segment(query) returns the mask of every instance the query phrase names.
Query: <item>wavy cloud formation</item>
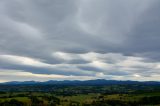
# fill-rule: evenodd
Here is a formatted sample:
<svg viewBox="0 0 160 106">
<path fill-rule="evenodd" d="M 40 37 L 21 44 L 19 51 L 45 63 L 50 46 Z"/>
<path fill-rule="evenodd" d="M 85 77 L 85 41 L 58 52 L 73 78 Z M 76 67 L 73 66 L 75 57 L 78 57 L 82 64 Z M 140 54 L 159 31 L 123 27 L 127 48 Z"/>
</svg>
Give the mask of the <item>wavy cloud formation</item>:
<svg viewBox="0 0 160 106">
<path fill-rule="evenodd" d="M 77 79 L 83 80 L 88 79 L 104 78 L 105 79 L 132 80 L 160 80 L 160 70 L 159 72 L 160 64 L 160 54 L 159 56 L 160 44 L 160 29 L 159 31 L 160 23 L 160 1 L 156 0 L 117 0 L 115 1 L 109 0 L 40 0 L 36 1 L 30 0 L 1 0 L 0 3 L 0 74 L 0 82 L 15 80 L 38 80 L 42 81 L 52 79 L 62 80 L 66 79 L 70 80 Z"/>
</svg>

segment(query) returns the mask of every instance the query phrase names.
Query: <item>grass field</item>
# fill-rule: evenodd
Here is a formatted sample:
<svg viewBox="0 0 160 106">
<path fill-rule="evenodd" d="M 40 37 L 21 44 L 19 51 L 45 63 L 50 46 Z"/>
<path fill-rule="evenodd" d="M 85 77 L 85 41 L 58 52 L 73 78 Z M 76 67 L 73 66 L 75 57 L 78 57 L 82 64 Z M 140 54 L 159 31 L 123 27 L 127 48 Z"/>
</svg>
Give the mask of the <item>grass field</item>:
<svg viewBox="0 0 160 106">
<path fill-rule="evenodd" d="M 155 86 L 133 85 L 120 85 L 100 86 L 66 86 L 40 85 L 29 86 L 27 85 L 19 85 L 18 87 L 16 86 L 5 86 L 1 86 L 0 89 L 4 90 L 0 92 L 0 106 L 160 106 L 160 88 L 159 86 Z"/>
<path fill-rule="evenodd" d="M 84 94 L 75 95 L 69 96 L 54 96 L 60 100 L 60 103 L 55 106 L 71 106 L 73 105 L 71 104 L 76 104 L 72 106 L 79 106 L 83 106 L 84 103 L 89 104 L 93 102 L 94 101 L 101 101 L 103 98 L 103 101 L 112 100 L 117 100 L 125 102 L 138 101 L 143 98 L 146 97 L 160 96 L 160 93 L 154 92 L 150 93 L 136 94 L 116 94 L 104 95 L 96 93 Z M 28 106 L 30 106 L 26 104 L 31 104 L 32 101 L 30 97 L 31 96 L 37 97 L 38 100 L 43 101 L 43 105 L 45 106 L 49 105 L 50 101 L 49 100 L 51 99 L 45 99 L 51 96 L 53 94 L 48 93 L 38 92 L 26 93 L 28 92 L 12 92 L 11 94 L 9 93 L 4 94 L 0 95 L 1 96 L 0 101 L 1 102 L 9 101 L 13 99 L 17 100 L 18 101 L 22 102 Z M 22 95 L 25 97 L 18 97 L 18 95 Z M 157 106 L 160 106 L 158 103 Z M 6 97 L 9 96 L 10 94 L 10 97 Z M 5 98 L 2 97 L 4 96 Z"/>
</svg>

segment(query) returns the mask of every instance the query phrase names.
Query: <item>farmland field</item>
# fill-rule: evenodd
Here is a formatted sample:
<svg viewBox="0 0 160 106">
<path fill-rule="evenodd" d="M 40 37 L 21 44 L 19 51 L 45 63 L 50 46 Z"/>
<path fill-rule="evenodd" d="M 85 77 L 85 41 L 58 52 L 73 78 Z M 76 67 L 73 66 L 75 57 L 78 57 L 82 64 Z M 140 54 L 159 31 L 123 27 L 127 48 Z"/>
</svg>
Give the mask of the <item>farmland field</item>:
<svg viewBox="0 0 160 106">
<path fill-rule="evenodd" d="M 0 106 L 160 106 L 160 86 L 150 85 L 139 85 L 134 84 L 136 85 L 105 85 L 95 86 L 91 85 L 87 86 L 69 85 L 20 85 L 0 85 Z M 6 89 L 4 88 L 7 87 Z M 46 88 L 49 87 L 48 89 Z"/>
</svg>

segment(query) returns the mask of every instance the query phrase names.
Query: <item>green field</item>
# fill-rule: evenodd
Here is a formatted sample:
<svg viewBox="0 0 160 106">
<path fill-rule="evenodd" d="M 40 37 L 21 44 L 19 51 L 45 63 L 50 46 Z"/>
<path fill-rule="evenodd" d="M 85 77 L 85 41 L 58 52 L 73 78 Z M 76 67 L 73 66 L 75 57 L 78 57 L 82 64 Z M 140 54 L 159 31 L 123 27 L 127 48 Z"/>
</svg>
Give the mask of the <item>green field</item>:
<svg viewBox="0 0 160 106">
<path fill-rule="evenodd" d="M 118 85 L 98 86 L 70 86 L 66 85 L 66 86 L 62 85 L 58 86 L 52 85 L 20 85 L 14 86 L 10 85 L 1 85 L 0 88 L 0 106 L 160 106 L 160 86 L 154 86 L 156 85 L 151 86 L 145 85 Z"/>
<path fill-rule="evenodd" d="M 156 93 L 151 92 L 153 93 L 134 94 L 102 94 L 96 93 L 72 95 L 73 96 L 66 96 L 60 95 L 62 96 L 57 96 L 53 94 L 40 92 L 13 92 L 11 93 L 7 92 L 6 94 L 2 94 L 0 98 L 0 103 L 11 102 L 9 101 L 15 100 L 23 104 L 22 106 L 52 106 L 53 104 L 50 103 L 54 103 L 54 105 L 55 106 L 98 106 L 98 104 L 106 102 L 106 105 L 102 104 L 102 106 L 115 106 L 113 105 L 107 105 L 107 100 L 108 101 L 113 101 L 118 103 L 120 104 L 116 106 L 123 106 L 118 102 L 120 101 L 124 103 L 137 102 L 137 103 L 144 98 L 147 97 L 151 99 L 153 97 L 159 97 L 158 100 L 160 97 L 160 93 L 154 92 Z M 154 104 L 151 106 L 160 106 L 160 104 Z M 144 106 L 148 105 L 152 105 L 150 104 L 144 104 Z M 23 97 L 19 97 L 19 95 L 21 96 L 25 96 Z M 17 106 L 19 105 L 15 105 L 13 106 Z M 0 106 L 4 106 L 2 105 L 0 105 Z M 138 106 L 138 104 L 136 105 Z M 11 104 L 10 106 L 12 106 Z M 142 104 L 141 106 L 143 106 Z M 36 103 L 33 103 L 34 102 Z M 93 104 L 94 103 L 96 104 Z"/>
</svg>

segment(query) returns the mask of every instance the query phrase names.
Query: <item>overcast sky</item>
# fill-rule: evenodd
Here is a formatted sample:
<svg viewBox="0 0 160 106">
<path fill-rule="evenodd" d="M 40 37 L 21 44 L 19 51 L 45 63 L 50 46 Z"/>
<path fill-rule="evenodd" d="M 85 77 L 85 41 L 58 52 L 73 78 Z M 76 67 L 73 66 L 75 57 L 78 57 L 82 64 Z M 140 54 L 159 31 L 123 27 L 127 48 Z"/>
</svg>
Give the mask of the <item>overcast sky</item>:
<svg viewBox="0 0 160 106">
<path fill-rule="evenodd" d="M 0 0 L 0 82 L 13 81 L 28 81 L 33 80 L 37 81 L 58 80 L 90 80 L 90 79 L 137 80 L 142 81 L 147 80 L 156 80 L 160 81 L 160 6 L 160 0 Z"/>
</svg>

